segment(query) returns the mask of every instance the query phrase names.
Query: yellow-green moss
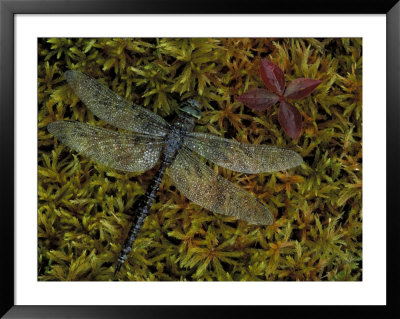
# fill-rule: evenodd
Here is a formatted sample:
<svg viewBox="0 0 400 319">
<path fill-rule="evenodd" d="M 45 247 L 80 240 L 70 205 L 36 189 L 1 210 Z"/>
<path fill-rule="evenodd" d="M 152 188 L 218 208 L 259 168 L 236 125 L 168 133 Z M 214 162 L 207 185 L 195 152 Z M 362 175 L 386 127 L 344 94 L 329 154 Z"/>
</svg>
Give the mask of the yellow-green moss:
<svg viewBox="0 0 400 319">
<path fill-rule="evenodd" d="M 39 179 L 38 192 L 38 280 L 112 280 L 113 267 L 132 220 L 129 209 L 137 197 L 143 194 L 156 169 L 140 174 L 126 173 L 109 169 L 71 151 L 47 132 L 46 125 L 54 120 L 69 119 L 110 127 L 107 123 L 97 119 L 75 95 L 63 79 L 63 73 L 69 69 L 78 69 L 93 76 L 127 99 L 145 107 L 168 119 L 172 117 L 180 100 L 195 96 L 202 105 L 204 112 L 196 130 L 252 143 L 272 144 L 290 148 L 300 153 L 306 162 L 299 168 L 269 174 L 246 175 L 215 167 L 219 173 L 264 201 L 275 216 L 275 224 L 261 227 L 210 212 L 192 203 L 172 187 L 169 177 L 165 176 L 156 202 L 120 274 L 121 280 L 362 280 L 362 209 L 361 204 L 362 182 L 362 40 L 358 39 L 56 39 L 39 39 L 38 92 L 38 137 L 39 141 L 38 166 Z M 297 141 L 291 140 L 282 130 L 277 121 L 277 107 L 273 107 L 266 113 L 254 113 L 233 98 L 251 88 L 263 87 L 258 71 L 260 58 L 268 58 L 283 69 L 288 81 L 301 77 L 320 79 L 324 82 L 308 97 L 295 103 L 303 117 L 303 133 Z"/>
</svg>

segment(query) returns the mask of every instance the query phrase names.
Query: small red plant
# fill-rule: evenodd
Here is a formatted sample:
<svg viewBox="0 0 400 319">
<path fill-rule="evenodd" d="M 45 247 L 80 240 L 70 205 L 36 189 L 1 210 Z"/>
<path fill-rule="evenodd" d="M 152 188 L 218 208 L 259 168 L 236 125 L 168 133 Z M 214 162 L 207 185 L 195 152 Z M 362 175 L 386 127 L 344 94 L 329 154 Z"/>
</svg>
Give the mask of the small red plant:
<svg viewBox="0 0 400 319">
<path fill-rule="evenodd" d="M 297 100 L 307 96 L 323 81 L 314 79 L 302 78 L 295 79 L 286 86 L 284 72 L 275 64 L 267 60 L 263 59 L 260 65 L 260 74 L 263 82 L 268 90 L 259 88 L 252 89 L 237 97 L 237 100 L 241 102 L 250 108 L 257 111 L 264 111 L 278 102 L 280 103 L 278 114 L 278 120 L 283 129 L 291 138 L 296 139 L 299 137 L 302 126 L 302 117 L 299 111 L 291 104 L 286 100 L 290 99 Z"/>
</svg>

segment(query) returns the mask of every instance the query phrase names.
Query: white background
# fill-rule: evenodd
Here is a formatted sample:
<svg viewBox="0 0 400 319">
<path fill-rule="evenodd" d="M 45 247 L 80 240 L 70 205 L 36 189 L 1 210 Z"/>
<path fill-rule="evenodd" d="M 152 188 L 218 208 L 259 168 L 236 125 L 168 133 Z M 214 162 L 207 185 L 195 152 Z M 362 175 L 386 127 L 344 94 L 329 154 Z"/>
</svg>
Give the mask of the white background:
<svg viewBox="0 0 400 319">
<path fill-rule="evenodd" d="M 270 304 L 274 305 L 289 304 L 303 305 L 312 304 L 386 304 L 386 244 L 385 240 L 386 210 L 386 63 L 386 15 L 190 15 L 109 15 L 17 15 L 15 21 L 15 65 L 16 165 L 15 213 L 16 231 L 16 260 L 15 299 L 17 305 L 49 305 L 72 304 L 80 305 L 133 304 L 156 304 L 163 305 L 186 304 L 216 304 L 237 305 Z M 37 37 L 148 37 L 353 37 L 363 37 L 363 282 L 193 282 L 37 282 Z"/>
</svg>

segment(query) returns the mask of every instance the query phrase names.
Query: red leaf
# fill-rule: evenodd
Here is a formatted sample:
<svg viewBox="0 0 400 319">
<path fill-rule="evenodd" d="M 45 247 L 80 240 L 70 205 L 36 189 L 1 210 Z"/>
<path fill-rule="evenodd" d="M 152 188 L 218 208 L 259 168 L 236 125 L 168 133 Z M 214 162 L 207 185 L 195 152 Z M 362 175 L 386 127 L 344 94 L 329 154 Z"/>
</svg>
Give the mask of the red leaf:
<svg viewBox="0 0 400 319">
<path fill-rule="evenodd" d="M 284 96 L 289 99 L 301 99 L 307 96 L 322 82 L 321 80 L 317 80 L 305 78 L 298 78 L 289 83 L 286 89 Z"/>
<path fill-rule="evenodd" d="M 285 87 L 285 77 L 283 71 L 279 67 L 279 66 L 265 59 L 262 59 L 260 65 L 260 74 L 263 81 L 266 87 L 273 92 L 279 95 L 282 95 Z"/>
<path fill-rule="evenodd" d="M 287 134 L 289 136 L 294 139 L 298 138 L 300 134 L 302 126 L 302 117 L 299 111 L 294 106 L 287 102 L 281 102 L 279 109 L 278 116 L 278 120 L 284 130 Z"/>
<path fill-rule="evenodd" d="M 255 88 L 257 89 L 252 89 L 241 95 L 236 97 L 236 99 L 244 104 L 250 108 L 257 111 L 263 111 L 278 102 L 279 98 L 278 96 L 264 89 Z"/>
</svg>

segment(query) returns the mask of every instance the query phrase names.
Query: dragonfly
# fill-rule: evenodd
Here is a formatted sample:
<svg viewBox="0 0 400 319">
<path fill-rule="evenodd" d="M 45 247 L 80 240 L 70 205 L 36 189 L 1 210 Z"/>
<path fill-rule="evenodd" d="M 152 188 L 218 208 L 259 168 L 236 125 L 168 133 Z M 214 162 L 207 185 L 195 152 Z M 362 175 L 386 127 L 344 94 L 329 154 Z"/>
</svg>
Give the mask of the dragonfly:
<svg viewBox="0 0 400 319">
<path fill-rule="evenodd" d="M 188 199 L 212 212 L 235 217 L 254 225 L 269 225 L 273 223 L 273 215 L 267 207 L 253 195 L 219 175 L 203 161 L 202 157 L 218 165 L 237 172 L 252 174 L 285 170 L 300 165 L 303 161 L 301 156 L 294 151 L 276 146 L 248 144 L 210 134 L 194 131 L 196 122 L 201 116 L 201 107 L 197 100 L 191 99 L 181 102 L 175 118 L 170 124 L 161 117 L 145 108 L 127 101 L 87 74 L 73 70 L 69 70 L 64 73 L 65 79 L 78 97 L 98 118 L 124 131 L 115 131 L 76 121 L 54 121 L 47 126 L 49 132 L 71 149 L 99 163 L 111 168 L 127 172 L 144 172 L 154 167 L 161 162 L 146 191 L 134 204 L 135 216 L 129 232 L 120 252 L 115 265 L 114 277 L 126 260 L 155 199 L 164 175 L 166 171 L 176 188 Z"/>
</svg>

